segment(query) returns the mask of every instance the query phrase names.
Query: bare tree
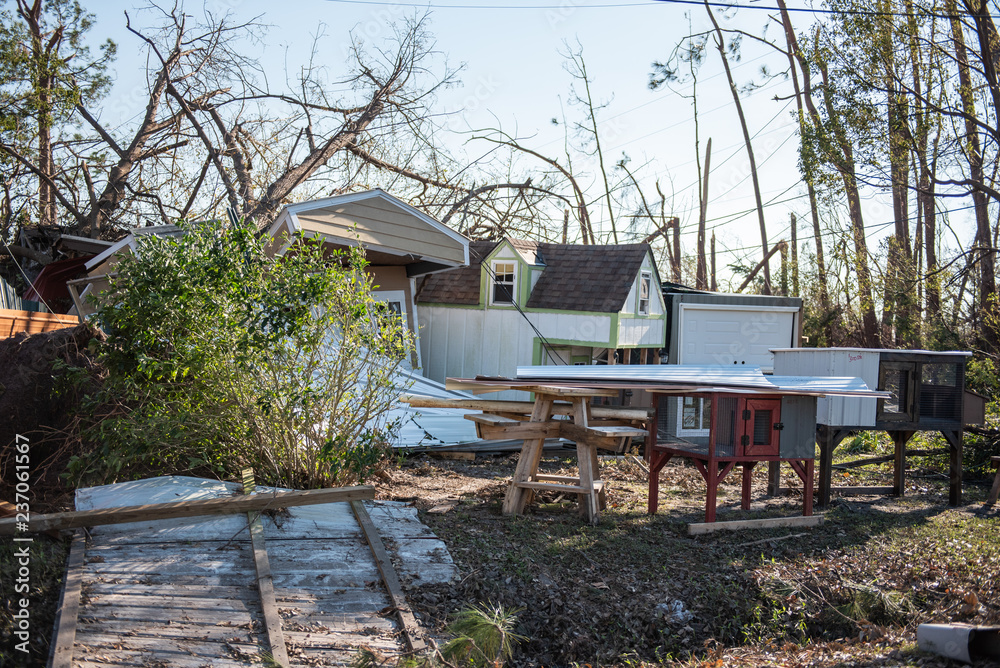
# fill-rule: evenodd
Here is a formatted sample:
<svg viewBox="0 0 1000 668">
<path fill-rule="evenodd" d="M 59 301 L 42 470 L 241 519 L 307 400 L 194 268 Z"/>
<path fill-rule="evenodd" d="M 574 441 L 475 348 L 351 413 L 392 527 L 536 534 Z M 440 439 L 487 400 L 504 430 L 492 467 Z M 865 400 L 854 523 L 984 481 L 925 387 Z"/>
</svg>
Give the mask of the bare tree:
<svg viewBox="0 0 1000 668">
<path fill-rule="evenodd" d="M 312 61 L 285 90 L 272 90 L 257 59 L 249 55 L 262 38 L 262 28 L 253 22 L 239 23 L 209 15 L 198 23 L 175 7 L 147 9 L 160 17 L 154 25 L 139 25 L 126 13 L 127 29 L 145 48 L 150 65 L 144 112 L 135 123 L 118 128 L 102 120 L 105 115 L 96 100 L 78 99 L 72 119 L 87 133 L 73 144 L 61 146 L 63 170 L 52 172 L 48 158 L 5 141 L 0 147 L 9 160 L 47 185 L 59 209 L 58 219 L 68 231 L 114 238 L 124 226 L 171 222 L 179 217 L 218 216 L 223 206 L 265 228 L 290 197 L 349 190 L 362 185 L 353 179 L 365 169 L 384 170 L 424 187 L 462 189 L 442 181 L 425 165 L 407 165 L 422 143 L 429 141 L 426 119 L 437 89 L 452 82 L 455 73 L 437 61 L 425 19 L 418 17 L 400 24 L 386 47 L 351 40 L 349 74 L 333 81 Z M 409 155 L 393 148 L 409 145 Z"/>
</svg>

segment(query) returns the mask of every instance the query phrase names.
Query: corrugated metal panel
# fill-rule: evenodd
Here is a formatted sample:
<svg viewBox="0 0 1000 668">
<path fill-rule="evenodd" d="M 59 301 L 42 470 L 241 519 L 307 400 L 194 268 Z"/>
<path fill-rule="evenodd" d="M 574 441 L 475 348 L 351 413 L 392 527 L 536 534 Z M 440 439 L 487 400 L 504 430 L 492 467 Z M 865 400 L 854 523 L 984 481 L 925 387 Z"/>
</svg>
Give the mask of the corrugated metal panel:
<svg viewBox="0 0 1000 668">
<path fill-rule="evenodd" d="M 781 389 L 792 389 L 831 394 L 844 393 L 867 393 L 871 388 L 859 377 L 828 377 L 775 375 L 766 377 L 770 383 Z"/>
<path fill-rule="evenodd" d="M 473 411 L 439 408 L 412 408 L 407 404 L 399 403 L 384 417 L 388 421 L 399 420 L 400 427 L 393 445 L 400 448 L 411 448 L 430 445 L 446 445 L 478 441 L 474 423 L 464 418 L 465 414 Z M 416 372 L 400 371 L 398 385 L 410 394 L 447 399 L 469 399 L 474 397 L 466 393 L 447 389 L 442 384 L 422 376 Z"/>
<path fill-rule="evenodd" d="M 24 310 L 22 303 L 22 299 L 16 293 L 15 289 L 7 283 L 0 277 L 0 309 L 19 310 Z"/>
<path fill-rule="evenodd" d="M 730 293 L 708 293 L 672 292 L 668 286 L 663 289 L 665 298 L 690 303 L 715 304 L 735 304 L 753 306 L 801 307 L 803 302 L 802 298 L 796 297 L 753 295 Z"/>
<path fill-rule="evenodd" d="M 562 381 L 657 384 L 670 385 L 693 385 L 719 388 L 750 389 L 755 391 L 780 393 L 787 392 L 855 396 L 859 394 L 867 396 L 878 396 L 859 378 L 795 376 L 764 376 L 759 367 L 745 366 L 736 367 L 713 365 L 667 365 L 538 366 L 517 367 L 517 380 Z"/>
<path fill-rule="evenodd" d="M 833 347 L 829 348 L 775 348 L 772 352 L 804 351 L 818 353 L 826 353 L 835 351 L 855 353 L 869 353 L 878 354 L 887 353 L 890 355 L 904 354 L 902 355 L 915 354 L 934 356 L 944 356 L 969 357 L 973 354 L 968 351 L 932 351 L 920 349 L 892 349 L 870 348 L 838 347 Z"/>
<path fill-rule="evenodd" d="M 670 384 L 705 385 L 731 385 L 735 387 L 774 389 L 762 373 L 759 367 L 748 366 L 692 365 L 660 365 L 525 366 L 517 366 L 517 379 L 531 379 L 659 383 Z"/>
<path fill-rule="evenodd" d="M 0 277 L 0 309 L 14 310 L 21 311 L 47 313 L 48 309 L 43 303 L 26 299 L 18 296 L 14 287 L 7 283 Z"/>
<path fill-rule="evenodd" d="M 781 421 L 784 427 L 780 434 L 780 456 L 787 458 L 811 458 L 815 457 L 816 433 L 816 398 L 803 396 L 784 396 L 781 401 Z"/>
</svg>

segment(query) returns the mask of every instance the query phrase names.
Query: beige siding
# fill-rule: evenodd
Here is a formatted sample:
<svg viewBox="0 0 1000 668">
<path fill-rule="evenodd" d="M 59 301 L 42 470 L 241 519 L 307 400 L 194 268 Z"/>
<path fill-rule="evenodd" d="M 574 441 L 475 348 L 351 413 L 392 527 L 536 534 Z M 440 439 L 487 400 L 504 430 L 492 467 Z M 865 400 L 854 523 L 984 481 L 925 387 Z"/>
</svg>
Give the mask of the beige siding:
<svg viewBox="0 0 1000 668">
<path fill-rule="evenodd" d="M 280 252 L 283 247 L 293 236 L 291 231 L 290 220 L 287 216 L 280 227 L 268 240 L 265 247 L 265 252 L 268 257 L 273 257 Z"/>
<path fill-rule="evenodd" d="M 97 298 L 101 293 L 109 289 L 110 284 L 107 275 L 115 272 L 117 264 L 121 261 L 123 254 L 132 254 L 132 249 L 126 246 L 88 272 L 87 277 L 101 277 L 86 283 L 80 283 L 75 286 L 78 295 L 90 285 L 90 290 L 83 299 L 83 311 L 80 315 L 85 317 L 97 312 L 92 300 Z"/>
<path fill-rule="evenodd" d="M 366 246 L 406 254 L 414 254 L 464 265 L 465 258 L 463 244 L 416 217 L 382 200 L 371 199 L 366 201 L 346 204 L 296 214 L 302 229 L 307 232 L 317 232 L 350 242 L 356 241 Z"/>
</svg>

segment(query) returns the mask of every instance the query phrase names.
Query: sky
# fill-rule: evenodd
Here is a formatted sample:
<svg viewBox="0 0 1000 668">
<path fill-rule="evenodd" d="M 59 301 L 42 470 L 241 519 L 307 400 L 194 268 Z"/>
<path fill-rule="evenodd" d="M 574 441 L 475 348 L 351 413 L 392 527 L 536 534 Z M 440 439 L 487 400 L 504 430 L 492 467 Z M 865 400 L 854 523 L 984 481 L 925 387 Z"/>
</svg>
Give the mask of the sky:
<svg viewBox="0 0 1000 668">
<path fill-rule="evenodd" d="M 654 92 L 647 85 L 653 60 L 666 60 L 685 35 L 711 28 L 704 6 L 661 1 L 587 0 L 444 0 L 407 4 L 337 0 L 212 0 L 185 4 L 188 14 L 208 10 L 246 20 L 257 17 L 270 28 L 260 58 L 272 72 L 306 59 L 313 35 L 322 30 L 322 55 L 333 72 L 338 72 L 350 30 L 376 44 L 390 35 L 389 23 L 428 9 L 436 45 L 452 66 L 462 65 L 461 86 L 441 93 L 439 109 L 450 113 L 441 121 L 452 130 L 500 126 L 532 149 L 560 158 L 564 132 L 550 120 L 578 112 L 566 106 L 571 81 L 560 52 L 568 44 L 581 44 L 596 100 L 608 103 L 597 115 L 606 162 L 613 163 L 626 153 L 649 193 L 655 196 L 654 180 L 672 197 L 672 212 L 681 218 L 685 254 L 694 253 L 697 204 L 693 114 L 689 82 Z M 708 212 L 709 228 L 718 235 L 719 269 L 737 257 L 760 253 L 760 238 L 747 156 L 736 110 L 717 52 L 710 50 L 698 78 L 701 150 L 710 136 L 713 141 Z M 799 171 L 790 82 L 780 77 L 754 91 L 741 94 L 755 153 L 771 243 L 788 238 L 790 214 L 798 216 L 800 249 L 811 233 L 808 204 Z M 95 35 L 110 36 L 120 44 L 115 86 L 109 100 L 110 113 L 136 113 L 141 110 L 144 60 L 127 56 L 140 51 L 138 40 L 124 30 L 123 11 L 129 3 L 89 2 L 86 7 L 96 15 Z M 782 73 L 788 64 L 784 57 L 745 39 L 741 61 L 732 63 L 738 84 L 761 80 L 760 67 Z M 781 37 L 770 10 L 742 9 L 717 14 L 721 23 L 758 35 Z M 870 192 L 864 206 L 872 244 L 891 230 L 891 209 L 882 195 Z M 454 137 L 454 151 L 475 159 L 484 152 Z M 804 29 L 813 17 L 804 13 L 792 17 Z M 587 179 L 597 178 L 592 165 L 580 166 Z M 594 216 L 602 218 L 599 203 L 593 204 Z"/>
</svg>

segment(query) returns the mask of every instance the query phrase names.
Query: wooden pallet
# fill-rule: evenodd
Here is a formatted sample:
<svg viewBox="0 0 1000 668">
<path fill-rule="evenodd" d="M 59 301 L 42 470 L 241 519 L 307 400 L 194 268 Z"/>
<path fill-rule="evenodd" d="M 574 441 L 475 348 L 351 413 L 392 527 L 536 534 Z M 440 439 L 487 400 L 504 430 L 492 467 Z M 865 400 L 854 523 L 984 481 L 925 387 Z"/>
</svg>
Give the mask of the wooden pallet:
<svg viewBox="0 0 1000 668">
<path fill-rule="evenodd" d="M 415 510 L 396 503 L 371 505 L 358 501 L 298 507 L 264 515 L 256 512 L 104 525 L 94 530 L 85 547 L 82 533 L 73 546 L 66 582 L 80 584 L 76 592 L 68 585 L 61 605 L 51 666 L 167 665 L 184 667 L 267 665 L 346 665 L 361 647 L 396 656 L 423 649 L 422 634 L 406 603 L 382 536 L 390 536 L 405 577 L 414 578 L 407 566 L 421 560 L 427 566 L 415 574 L 431 581 L 449 579 L 454 569 L 441 542 L 416 518 Z M 226 484 L 217 482 L 220 492 L 227 493 Z"/>
</svg>

